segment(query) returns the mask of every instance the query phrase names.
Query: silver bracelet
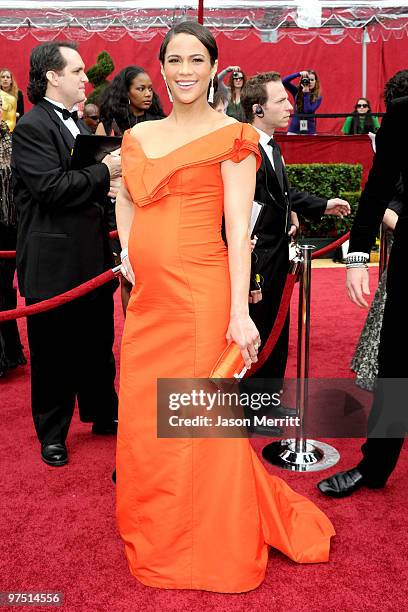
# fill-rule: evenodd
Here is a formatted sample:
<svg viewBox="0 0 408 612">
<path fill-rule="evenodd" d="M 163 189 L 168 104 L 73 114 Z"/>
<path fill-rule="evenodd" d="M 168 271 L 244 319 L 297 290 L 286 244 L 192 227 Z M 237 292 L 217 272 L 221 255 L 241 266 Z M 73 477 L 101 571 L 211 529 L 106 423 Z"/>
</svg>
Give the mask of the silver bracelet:
<svg viewBox="0 0 408 612">
<path fill-rule="evenodd" d="M 368 269 L 367 263 L 346 263 L 346 269 L 357 268 L 361 268 Z"/>
<path fill-rule="evenodd" d="M 346 264 L 367 264 L 368 260 L 369 260 L 369 256 L 366 255 L 361 253 L 355 254 L 348 254 L 346 257 Z"/>
</svg>

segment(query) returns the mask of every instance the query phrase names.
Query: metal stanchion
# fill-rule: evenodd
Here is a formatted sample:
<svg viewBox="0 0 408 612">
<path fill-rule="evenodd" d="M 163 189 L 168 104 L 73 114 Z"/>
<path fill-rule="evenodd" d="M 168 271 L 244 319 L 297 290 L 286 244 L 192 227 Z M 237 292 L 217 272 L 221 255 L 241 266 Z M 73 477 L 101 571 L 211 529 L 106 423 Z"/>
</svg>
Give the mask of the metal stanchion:
<svg viewBox="0 0 408 612">
<path fill-rule="evenodd" d="M 388 247 L 387 232 L 387 228 L 385 224 L 381 224 L 380 233 L 380 241 L 379 264 L 379 282 L 387 266 L 388 260 Z"/>
<path fill-rule="evenodd" d="M 303 260 L 302 274 L 300 279 L 298 321 L 297 383 L 296 406 L 299 425 L 296 438 L 276 441 L 265 446 L 262 452 L 263 457 L 270 463 L 284 469 L 295 471 L 319 471 L 335 465 L 341 459 L 338 451 L 333 447 L 325 443 L 304 438 L 304 422 L 308 407 L 309 340 L 310 328 L 310 297 L 311 275 L 311 253 L 315 247 L 310 245 L 304 245 L 300 247 Z"/>
</svg>

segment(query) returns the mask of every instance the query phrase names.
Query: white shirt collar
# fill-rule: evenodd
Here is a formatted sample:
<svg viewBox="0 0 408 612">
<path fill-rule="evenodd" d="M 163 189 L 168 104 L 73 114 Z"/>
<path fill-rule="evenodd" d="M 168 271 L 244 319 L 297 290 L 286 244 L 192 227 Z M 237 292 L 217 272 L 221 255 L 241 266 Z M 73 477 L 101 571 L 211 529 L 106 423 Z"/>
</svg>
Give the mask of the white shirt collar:
<svg viewBox="0 0 408 612">
<path fill-rule="evenodd" d="M 260 136 L 260 138 L 259 142 L 264 149 L 265 149 L 269 142 L 272 137 L 273 139 L 273 136 L 269 135 L 265 132 L 254 126 L 253 126 Z"/>
<path fill-rule="evenodd" d="M 75 139 L 78 134 L 80 134 L 80 130 L 78 126 L 74 120 L 70 116 L 68 119 L 64 119 L 62 115 L 62 111 L 65 107 L 63 103 L 55 101 L 48 97 L 44 97 L 45 101 L 46 100 L 55 106 L 61 109 L 61 114 L 57 108 L 54 108 L 53 110 L 55 114 L 61 121 L 70 132 Z M 77 105 L 75 105 L 70 112 L 77 109 Z"/>
<path fill-rule="evenodd" d="M 56 101 L 48 97 L 44 96 L 44 99 L 48 101 L 54 105 L 62 109 L 64 109 L 66 108 L 64 104 L 58 101 Z M 66 109 L 71 111 L 72 112 L 78 109 L 78 105 L 76 104 L 70 109 Z"/>
</svg>

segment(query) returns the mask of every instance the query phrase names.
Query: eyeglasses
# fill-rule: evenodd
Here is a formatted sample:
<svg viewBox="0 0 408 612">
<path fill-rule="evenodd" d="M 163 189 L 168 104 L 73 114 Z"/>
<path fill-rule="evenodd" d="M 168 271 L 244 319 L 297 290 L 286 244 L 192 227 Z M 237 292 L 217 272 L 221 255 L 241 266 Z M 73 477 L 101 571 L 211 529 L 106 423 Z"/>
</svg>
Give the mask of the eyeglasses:
<svg viewBox="0 0 408 612">
<path fill-rule="evenodd" d="M 368 104 L 362 103 L 364 104 L 358 104 L 356 105 L 358 109 L 359 108 L 368 108 Z"/>
<path fill-rule="evenodd" d="M 88 118 L 96 121 L 99 121 L 99 116 L 95 115 L 88 115 L 84 118 Z"/>
</svg>

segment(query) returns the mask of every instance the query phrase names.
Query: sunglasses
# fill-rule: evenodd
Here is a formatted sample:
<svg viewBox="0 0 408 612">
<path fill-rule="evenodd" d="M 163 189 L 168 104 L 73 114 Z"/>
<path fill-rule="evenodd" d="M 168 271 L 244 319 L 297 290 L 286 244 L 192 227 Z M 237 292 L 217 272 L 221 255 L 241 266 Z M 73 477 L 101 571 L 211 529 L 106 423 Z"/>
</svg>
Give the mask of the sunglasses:
<svg viewBox="0 0 408 612">
<path fill-rule="evenodd" d="M 358 109 L 359 108 L 368 108 L 368 104 L 364 104 L 366 103 L 362 104 L 358 104 L 356 105 Z"/>
<path fill-rule="evenodd" d="M 241 77 L 233 77 L 233 80 L 243 80 L 243 79 L 242 75 Z"/>
</svg>

